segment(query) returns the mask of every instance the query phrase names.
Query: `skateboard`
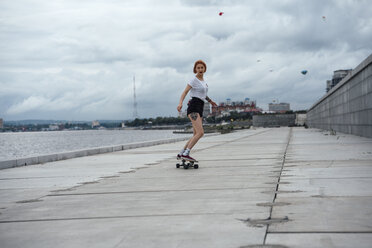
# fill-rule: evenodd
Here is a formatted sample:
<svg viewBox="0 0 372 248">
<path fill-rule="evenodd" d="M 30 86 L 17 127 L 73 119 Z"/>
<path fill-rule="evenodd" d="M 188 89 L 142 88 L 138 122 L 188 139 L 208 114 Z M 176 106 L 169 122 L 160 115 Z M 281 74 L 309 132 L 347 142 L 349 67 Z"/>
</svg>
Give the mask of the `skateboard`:
<svg viewBox="0 0 372 248">
<path fill-rule="evenodd" d="M 176 164 L 176 168 L 180 168 L 182 165 L 184 169 L 189 169 L 189 167 L 194 167 L 192 168 L 197 169 L 199 168 L 198 164 L 194 164 L 199 161 L 190 161 L 183 159 L 182 158 L 182 163 L 178 163 Z"/>
</svg>

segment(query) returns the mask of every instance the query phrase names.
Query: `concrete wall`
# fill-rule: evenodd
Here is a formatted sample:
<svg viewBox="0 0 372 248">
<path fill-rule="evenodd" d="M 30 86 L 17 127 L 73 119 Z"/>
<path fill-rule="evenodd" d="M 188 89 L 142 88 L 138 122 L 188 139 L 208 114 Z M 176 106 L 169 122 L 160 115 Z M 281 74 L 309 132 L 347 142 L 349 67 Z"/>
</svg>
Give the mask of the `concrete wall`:
<svg viewBox="0 0 372 248">
<path fill-rule="evenodd" d="M 266 127 L 285 126 L 291 126 L 295 125 L 296 114 L 278 114 L 276 115 L 254 115 L 253 118 L 253 126 L 258 127 Z"/>
<path fill-rule="evenodd" d="M 334 130 L 339 132 L 357 135 L 372 138 L 372 54 L 359 65 L 355 69 L 309 109 L 307 115 L 307 125 L 312 128 L 317 128 L 327 130 Z"/>
</svg>

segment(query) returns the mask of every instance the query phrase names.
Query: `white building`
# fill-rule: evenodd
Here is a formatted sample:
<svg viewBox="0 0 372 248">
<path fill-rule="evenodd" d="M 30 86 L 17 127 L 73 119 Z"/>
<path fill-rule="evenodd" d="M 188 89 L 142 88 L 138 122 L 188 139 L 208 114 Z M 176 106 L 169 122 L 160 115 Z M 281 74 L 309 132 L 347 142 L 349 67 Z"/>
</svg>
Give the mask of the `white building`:
<svg viewBox="0 0 372 248">
<path fill-rule="evenodd" d="M 279 112 L 283 112 L 290 111 L 290 104 L 288 103 L 269 103 L 269 111 Z"/>
<path fill-rule="evenodd" d="M 204 118 L 210 115 L 211 113 L 211 104 L 208 102 L 207 102 L 204 104 L 203 115 Z"/>
<path fill-rule="evenodd" d="M 295 123 L 296 125 L 303 126 L 306 122 L 307 118 L 307 114 L 296 114 L 296 118 Z"/>
<path fill-rule="evenodd" d="M 49 124 L 49 129 L 50 131 L 54 131 L 59 130 L 59 126 L 56 124 L 51 124 L 50 126 Z"/>
<path fill-rule="evenodd" d="M 97 121 L 92 121 L 92 128 L 99 127 L 100 125 L 101 124 Z"/>
</svg>

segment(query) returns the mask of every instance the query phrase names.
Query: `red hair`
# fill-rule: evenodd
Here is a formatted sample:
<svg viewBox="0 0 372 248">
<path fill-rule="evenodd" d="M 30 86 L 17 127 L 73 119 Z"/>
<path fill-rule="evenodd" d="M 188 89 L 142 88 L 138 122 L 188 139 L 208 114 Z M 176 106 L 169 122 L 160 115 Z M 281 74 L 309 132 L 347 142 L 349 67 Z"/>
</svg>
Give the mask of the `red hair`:
<svg viewBox="0 0 372 248">
<path fill-rule="evenodd" d="M 197 60 L 194 65 L 193 72 L 196 73 L 198 73 L 196 71 L 196 67 L 198 64 L 202 64 L 205 68 L 204 72 L 206 72 L 207 68 L 206 63 L 205 62 L 201 60 Z"/>
</svg>

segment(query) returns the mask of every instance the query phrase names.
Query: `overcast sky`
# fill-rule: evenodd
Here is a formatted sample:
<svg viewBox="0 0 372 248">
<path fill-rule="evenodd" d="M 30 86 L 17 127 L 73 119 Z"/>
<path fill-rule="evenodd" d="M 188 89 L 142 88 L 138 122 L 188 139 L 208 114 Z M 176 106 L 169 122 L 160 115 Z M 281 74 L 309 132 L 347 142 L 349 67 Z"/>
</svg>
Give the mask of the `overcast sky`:
<svg viewBox="0 0 372 248">
<path fill-rule="evenodd" d="M 163 0 L 159 1 L 129 0 L 52 0 L 16 0 L 10 1 L 0 0 L 0 118 L 7 120 L 36 119 L 82 120 L 107 119 L 123 120 L 133 118 L 133 74 L 136 79 L 136 88 L 139 117 L 144 118 L 162 116 L 177 116 L 177 107 L 180 96 L 186 85 L 194 76 L 192 72 L 194 61 L 202 58 L 208 66 L 205 78 L 209 86 L 209 95 L 215 102 L 222 102 L 229 98 L 233 101 L 242 101 L 247 97 L 257 101 L 258 106 L 266 110 L 273 100 L 290 103 L 292 110 L 306 109 L 325 94 L 326 80 L 331 79 L 334 70 L 354 68 L 372 53 L 372 3 L 367 0 L 279 0 L 234 1 L 214 0 Z M 309 70 L 305 76 L 301 74 L 301 70 Z"/>
</svg>

